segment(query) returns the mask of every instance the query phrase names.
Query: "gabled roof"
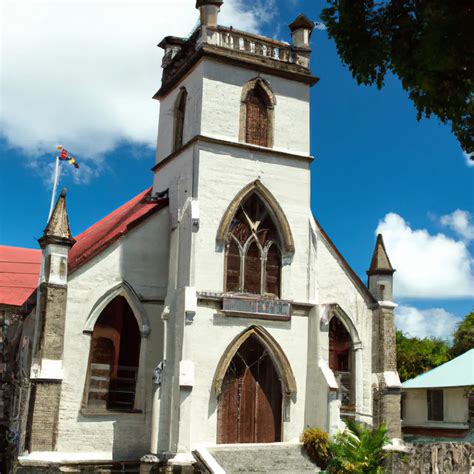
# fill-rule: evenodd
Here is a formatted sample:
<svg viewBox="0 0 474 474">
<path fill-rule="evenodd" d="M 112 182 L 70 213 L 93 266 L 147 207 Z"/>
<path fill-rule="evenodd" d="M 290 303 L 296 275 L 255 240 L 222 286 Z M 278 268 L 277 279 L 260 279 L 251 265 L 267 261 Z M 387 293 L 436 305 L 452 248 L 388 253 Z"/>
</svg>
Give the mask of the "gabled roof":
<svg viewBox="0 0 474 474">
<path fill-rule="evenodd" d="M 71 273 L 99 254 L 113 243 L 151 215 L 168 205 L 168 199 L 149 200 L 151 193 L 151 187 L 132 199 L 93 225 L 88 229 L 76 237 L 76 243 L 69 253 L 69 272 Z"/>
<path fill-rule="evenodd" d="M 387 274 L 392 275 L 395 271 L 392 266 L 386 251 L 385 246 L 383 240 L 382 234 L 378 234 L 374 251 L 370 267 L 367 273 L 368 275 L 381 274 Z"/>
<path fill-rule="evenodd" d="M 4 246 L 0 246 L 0 305 L 8 305 L 20 307 L 37 287 L 41 263 L 41 250 Z"/>
<path fill-rule="evenodd" d="M 407 381 L 402 384 L 402 389 L 429 388 L 438 388 L 455 387 L 474 386 L 474 348 L 446 363 L 414 378 Z"/>
<path fill-rule="evenodd" d="M 315 222 L 323 237 L 338 259 L 340 264 L 346 271 L 348 273 L 354 284 L 359 290 L 367 303 L 370 305 L 377 305 L 378 303 L 374 296 L 372 294 L 367 287 L 353 270 L 334 244 L 317 219 L 313 216 Z"/>
</svg>

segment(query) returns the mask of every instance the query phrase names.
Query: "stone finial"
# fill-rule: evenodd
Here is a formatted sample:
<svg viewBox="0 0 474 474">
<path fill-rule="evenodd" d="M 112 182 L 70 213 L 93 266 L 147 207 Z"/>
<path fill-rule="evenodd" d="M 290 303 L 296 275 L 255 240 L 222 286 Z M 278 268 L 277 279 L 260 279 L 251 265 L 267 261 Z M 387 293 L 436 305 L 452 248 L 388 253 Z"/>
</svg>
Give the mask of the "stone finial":
<svg viewBox="0 0 474 474">
<path fill-rule="evenodd" d="M 200 12 L 200 20 L 202 26 L 210 27 L 214 27 L 218 26 L 218 14 L 220 10 L 221 5 L 223 4 L 223 0 L 196 0 L 196 7 Z"/>
<path fill-rule="evenodd" d="M 314 29 L 315 23 L 302 14 L 300 14 L 289 26 L 291 32 L 292 38 L 292 45 L 297 48 L 308 49 L 310 48 L 310 41 L 311 35 Z"/>
<path fill-rule="evenodd" d="M 54 244 L 65 245 L 72 247 L 75 243 L 70 230 L 69 221 L 66 206 L 66 189 L 64 188 L 61 192 L 49 221 L 44 231 L 43 235 L 39 240 L 40 245 L 43 249 L 47 244 Z"/>
<path fill-rule="evenodd" d="M 376 243 L 370 267 L 366 274 L 370 275 L 392 275 L 395 271 L 392 266 L 387 254 L 383 240 L 382 234 L 378 234 Z"/>
</svg>

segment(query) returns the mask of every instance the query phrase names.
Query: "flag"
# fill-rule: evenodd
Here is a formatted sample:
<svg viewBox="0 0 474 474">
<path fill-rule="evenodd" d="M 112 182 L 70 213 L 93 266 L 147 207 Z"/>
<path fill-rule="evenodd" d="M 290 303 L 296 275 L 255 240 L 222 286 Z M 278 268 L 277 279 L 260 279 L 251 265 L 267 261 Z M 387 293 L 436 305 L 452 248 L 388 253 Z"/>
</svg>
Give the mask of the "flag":
<svg viewBox="0 0 474 474">
<path fill-rule="evenodd" d="M 75 158 L 71 155 L 69 151 L 65 149 L 60 145 L 56 148 L 60 151 L 59 157 L 58 155 L 59 160 L 63 161 L 67 161 L 77 169 L 79 168 L 79 164 L 76 162 Z"/>
</svg>

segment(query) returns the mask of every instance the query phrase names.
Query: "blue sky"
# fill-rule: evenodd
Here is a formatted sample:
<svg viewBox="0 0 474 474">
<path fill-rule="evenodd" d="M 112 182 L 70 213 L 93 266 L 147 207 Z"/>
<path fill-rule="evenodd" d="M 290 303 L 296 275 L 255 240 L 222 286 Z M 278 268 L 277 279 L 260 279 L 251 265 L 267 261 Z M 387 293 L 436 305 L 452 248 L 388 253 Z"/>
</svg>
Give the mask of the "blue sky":
<svg viewBox="0 0 474 474">
<path fill-rule="evenodd" d="M 82 3 L 67 0 L 60 4 L 39 0 L 35 6 L 39 13 L 26 20 L 14 3 L 7 2 L 5 48 L 0 145 L 1 244 L 36 247 L 47 217 L 50 195 L 49 178 L 55 154 L 54 145 L 61 143 L 75 152 L 82 166 L 78 173 L 66 167 L 60 184 L 69 188 L 68 201 L 72 230 L 76 234 L 151 184 L 159 105 L 150 99 L 158 88 L 161 71 L 158 41 L 167 34 L 187 35 L 196 20 L 193 0 L 121 2 L 121 8 L 109 0 Z M 397 269 L 398 325 L 412 334 L 447 335 L 457 320 L 473 308 L 474 279 L 473 250 L 473 166 L 469 166 L 448 125 L 442 125 L 435 117 L 417 122 L 415 109 L 397 79 L 389 75 L 384 88 L 357 86 L 337 55 L 334 44 L 322 29 L 314 32 L 312 70 L 321 80 L 312 90 L 311 149 L 316 158 L 312 168 L 312 208 L 315 215 L 351 265 L 364 281 L 374 244 L 376 230 L 383 230 L 389 252 Z M 289 40 L 287 26 L 301 11 L 316 21 L 325 2 L 296 0 L 255 3 L 250 12 L 242 1 L 226 0 L 222 10 L 222 23 Z M 67 36 L 57 25 L 68 24 Z"/>
</svg>

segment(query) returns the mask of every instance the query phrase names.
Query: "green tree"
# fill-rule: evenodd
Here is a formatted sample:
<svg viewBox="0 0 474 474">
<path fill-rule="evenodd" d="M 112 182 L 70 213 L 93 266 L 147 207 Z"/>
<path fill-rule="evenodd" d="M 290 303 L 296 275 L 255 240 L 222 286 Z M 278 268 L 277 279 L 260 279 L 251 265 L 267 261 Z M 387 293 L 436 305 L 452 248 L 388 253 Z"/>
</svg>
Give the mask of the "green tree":
<svg viewBox="0 0 474 474">
<path fill-rule="evenodd" d="M 473 118 L 474 74 L 474 17 L 474 3 L 470 0 L 379 0 L 327 0 L 329 5 L 320 16 L 326 24 L 329 36 L 335 40 L 338 53 L 342 60 L 349 68 L 358 84 L 383 86 L 385 76 L 389 70 L 398 77 L 418 111 L 418 117 L 436 115 L 444 123 L 451 123 L 452 130 L 466 153 L 474 152 L 474 122 Z"/>
<path fill-rule="evenodd" d="M 457 357 L 467 351 L 474 348 L 474 311 L 473 311 L 467 315 L 461 323 L 459 323 L 454 333 L 453 340 L 453 346 L 451 351 L 453 357 Z"/>
<path fill-rule="evenodd" d="M 451 357 L 450 348 L 446 341 L 434 338 L 425 338 L 421 339 L 414 337 L 407 337 L 401 331 L 397 331 L 396 337 L 397 345 L 397 363 L 399 375 L 402 382 L 417 376 L 448 361 Z"/>
</svg>

